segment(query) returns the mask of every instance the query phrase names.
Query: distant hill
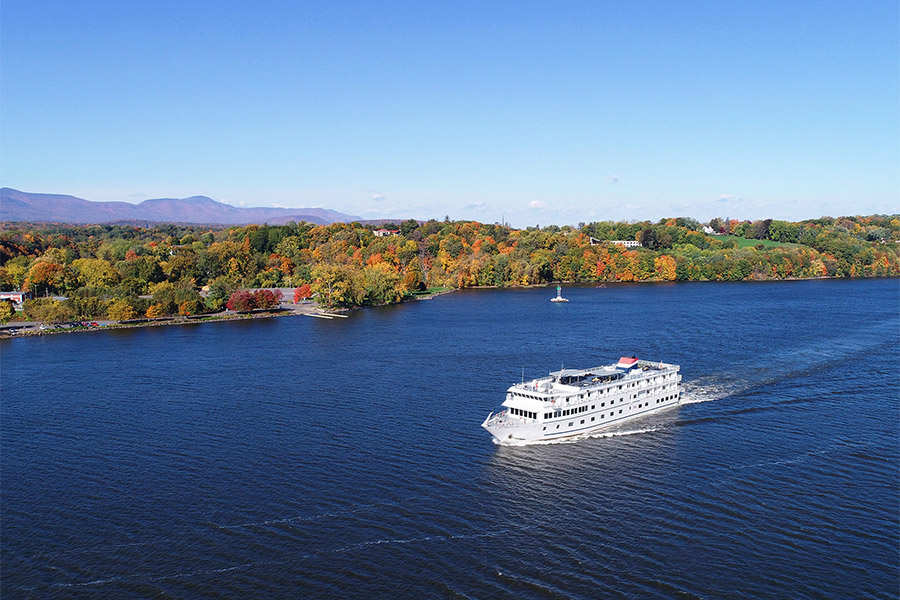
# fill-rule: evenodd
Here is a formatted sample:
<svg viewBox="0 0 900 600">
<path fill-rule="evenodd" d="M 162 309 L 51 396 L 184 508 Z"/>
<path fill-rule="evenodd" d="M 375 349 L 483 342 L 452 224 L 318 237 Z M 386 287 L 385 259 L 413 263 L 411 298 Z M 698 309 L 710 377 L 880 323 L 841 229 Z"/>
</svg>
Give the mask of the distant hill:
<svg viewBox="0 0 900 600">
<path fill-rule="evenodd" d="M 204 196 L 195 196 L 181 199 L 171 198 L 148 199 L 138 204 L 123 202 L 95 202 L 68 195 L 30 193 L 3 187 L 0 191 L 0 221 L 57 222 L 85 224 L 124 221 L 144 221 L 158 223 L 194 223 L 232 225 L 261 224 L 282 224 L 292 221 L 304 221 L 317 224 L 360 221 L 359 217 L 321 208 L 280 208 L 260 207 L 242 208 L 221 203 Z"/>
</svg>

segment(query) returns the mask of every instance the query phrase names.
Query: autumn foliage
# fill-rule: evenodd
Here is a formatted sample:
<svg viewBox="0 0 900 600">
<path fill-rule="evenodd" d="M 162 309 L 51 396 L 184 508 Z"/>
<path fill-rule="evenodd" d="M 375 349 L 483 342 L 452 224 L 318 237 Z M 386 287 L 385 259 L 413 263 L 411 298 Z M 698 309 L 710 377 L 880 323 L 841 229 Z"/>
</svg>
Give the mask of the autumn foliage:
<svg viewBox="0 0 900 600">
<path fill-rule="evenodd" d="M 312 297 L 312 292 L 310 284 L 304 284 L 294 290 L 293 299 L 295 304 L 300 303 L 301 301 Z"/>
<path fill-rule="evenodd" d="M 292 288 L 295 303 L 313 297 L 320 305 L 340 307 L 391 304 L 429 288 L 450 287 L 545 285 L 552 282 L 733 281 L 822 277 L 900 277 L 900 215 L 821 218 L 803 221 L 712 219 L 707 228 L 691 218 L 669 218 L 656 222 L 596 222 L 569 226 L 515 228 L 469 221 L 411 221 L 379 225 L 398 234 L 377 237 L 374 225 L 289 223 L 285 225 L 216 228 L 168 225 L 151 228 L 118 225 L 21 227 L 7 225 L 0 233 L 0 289 L 30 291 L 35 297 L 66 296 L 65 301 L 36 303 L 32 308 L 82 318 L 194 315 L 229 309 L 242 312 L 279 307 L 281 297 L 267 288 Z M 616 241 L 640 242 L 641 247 L 626 247 Z"/>
<path fill-rule="evenodd" d="M 227 309 L 239 312 L 248 312 L 252 310 L 265 309 L 274 309 L 280 306 L 282 295 L 280 291 L 263 290 L 252 292 L 244 290 L 240 290 L 233 293 L 226 304 Z"/>
</svg>

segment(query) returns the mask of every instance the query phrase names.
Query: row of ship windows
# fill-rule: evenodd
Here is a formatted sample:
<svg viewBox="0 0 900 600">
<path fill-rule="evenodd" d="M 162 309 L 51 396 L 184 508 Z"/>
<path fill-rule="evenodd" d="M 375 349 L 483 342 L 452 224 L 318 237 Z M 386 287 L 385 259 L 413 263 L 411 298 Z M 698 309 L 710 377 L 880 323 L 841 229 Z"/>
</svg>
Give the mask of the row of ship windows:
<svg viewBox="0 0 900 600">
<path fill-rule="evenodd" d="M 657 398 L 656 403 L 664 402 L 675 398 L 677 396 L 673 395 L 658 399 Z M 634 408 L 643 408 L 649 406 L 649 402 L 643 404 L 639 404 Z M 574 425 L 574 421 L 568 423 L 568 427 L 572 427 Z M 548 418 L 548 415 L 552 416 L 552 413 L 545 413 L 545 419 Z M 606 414 L 601 414 L 599 418 L 605 419 Z M 590 421 L 592 422 L 596 421 L 596 417 L 591 417 Z M 622 414 L 624 409 L 619 409 L 618 414 Z M 580 424 L 585 424 L 585 419 L 581 419 Z M 614 411 L 609 413 L 610 417 L 616 413 Z M 560 428 L 560 424 L 556 424 L 556 429 Z M 546 426 L 544 426 L 542 430 L 546 431 Z M 580 407 L 586 409 L 586 407 Z"/>
<path fill-rule="evenodd" d="M 597 392 L 587 394 L 588 397 L 595 396 L 600 396 L 604 395 L 604 393 L 608 394 L 613 392 L 613 388 L 608 388 L 608 389 Z M 634 387 L 638 385 L 638 383 L 633 383 L 625 385 L 628 387 Z M 667 385 L 663 385 L 663 390 L 675 384 L 669 384 Z M 585 393 L 578 396 L 579 399 L 585 399 Z M 616 388 L 620 390 L 624 387 L 620 385 Z M 650 393 L 649 389 L 648 391 L 642 392 L 640 393 Z"/>
<path fill-rule="evenodd" d="M 520 416 L 532 419 L 537 419 L 538 416 L 536 412 L 526 411 L 520 409 L 514 408 L 509 408 L 511 415 Z"/>
<path fill-rule="evenodd" d="M 602 395 L 605 393 L 608 394 L 613 392 L 613 388 L 611 387 L 604 390 L 597 392 L 582 394 L 577 397 L 580 399 L 584 399 L 586 395 L 589 397 L 594 396 L 594 397 Z M 544 398 L 527 394 L 518 393 L 513 395 L 519 396 L 525 398 L 537 400 L 544 400 Z M 617 388 L 619 390 L 623 389 L 623 385 L 630 387 L 635 387 L 639 383 L 631 383 L 629 384 L 618 385 Z"/>
<path fill-rule="evenodd" d="M 568 416 L 572 414 L 576 414 L 582 412 L 587 411 L 587 405 L 579 407 L 570 409 L 563 410 L 557 417 L 561 417 Z M 545 419 L 550 419 L 554 417 L 554 413 L 545 413 L 544 416 Z M 609 402 L 611 406 L 615 404 L 615 398 Z M 595 410 L 597 405 L 591 405 L 590 409 Z M 605 401 L 600 404 L 601 408 L 606 406 Z M 624 398 L 619 398 L 620 403 L 624 401 Z"/>
</svg>

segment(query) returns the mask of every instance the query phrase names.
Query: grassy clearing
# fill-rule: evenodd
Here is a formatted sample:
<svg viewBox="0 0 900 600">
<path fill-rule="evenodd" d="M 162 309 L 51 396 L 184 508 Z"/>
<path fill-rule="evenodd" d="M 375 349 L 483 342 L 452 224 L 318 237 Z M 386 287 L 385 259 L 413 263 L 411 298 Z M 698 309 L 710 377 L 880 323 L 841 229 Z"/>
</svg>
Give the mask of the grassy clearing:
<svg viewBox="0 0 900 600">
<path fill-rule="evenodd" d="M 452 288 L 445 286 L 434 286 L 430 287 L 423 291 L 417 291 L 411 292 L 407 295 L 413 297 L 418 297 L 431 295 L 439 293 L 446 292 Z"/>
</svg>

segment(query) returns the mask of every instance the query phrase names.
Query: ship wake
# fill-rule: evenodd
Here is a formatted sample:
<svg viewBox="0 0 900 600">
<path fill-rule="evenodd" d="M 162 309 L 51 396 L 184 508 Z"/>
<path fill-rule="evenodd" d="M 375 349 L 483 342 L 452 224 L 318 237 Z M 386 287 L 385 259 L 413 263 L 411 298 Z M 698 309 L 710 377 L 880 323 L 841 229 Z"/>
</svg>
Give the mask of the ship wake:
<svg viewBox="0 0 900 600">
<path fill-rule="evenodd" d="M 664 428 L 657 426 L 655 427 L 649 427 L 633 429 L 626 429 L 610 431 L 600 431 L 596 432 L 579 434 L 562 438 L 551 439 L 547 440 L 523 440 L 509 439 L 501 441 L 493 438 L 493 442 L 497 445 L 518 447 L 527 446 L 569 444 L 578 442 L 587 439 L 601 439 L 643 434 L 651 433 L 660 431 Z"/>
</svg>

